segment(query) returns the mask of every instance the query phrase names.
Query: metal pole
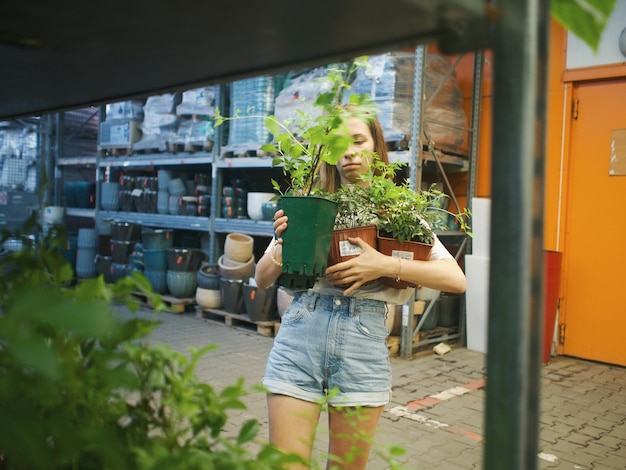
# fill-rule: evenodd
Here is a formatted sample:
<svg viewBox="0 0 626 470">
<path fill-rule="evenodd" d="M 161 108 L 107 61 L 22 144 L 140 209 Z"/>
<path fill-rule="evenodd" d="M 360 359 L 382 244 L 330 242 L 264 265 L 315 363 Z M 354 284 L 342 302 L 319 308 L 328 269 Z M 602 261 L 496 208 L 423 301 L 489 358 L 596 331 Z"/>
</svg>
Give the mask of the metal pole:
<svg viewBox="0 0 626 470">
<path fill-rule="evenodd" d="M 420 190 L 422 177 L 422 143 L 421 139 L 422 133 L 423 108 L 424 86 L 424 72 L 426 60 L 426 47 L 422 45 L 416 46 L 415 55 L 413 90 L 413 101 L 411 121 L 410 153 L 409 168 L 409 179 L 410 187 L 414 190 Z M 414 337 L 413 330 L 414 306 L 413 298 L 411 298 L 408 305 L 403 306 L 400 348 L 400 355 L 405 359 L 411 359 L 413 354 L 413 341 Z"/>
<path fill-rule="evenodd" d="M 543 100 L 537 101 L 537 59 L 539 48 L 539 0 L 502 0 L 495 3 L 495 18 L 492 28 L 492 45 L 494 57 L 494 82 L 491 238 L 486 417 L 484 469 L 531 470 L 536 468 L 536 435 L 532 430 L 537 428 L 538 414 L 534 402 L 538 389 L 538 367 L 531 365 L 537 355 L 530 350 L 541 343 L 532 311 L 540 304 L 535 299 L 537 264 L 541 251 L 536 234 L 543 231 L 540 209 L 542 197 L 538 187 L 543 187 L 543 176 L 535 173 L 535 154 L 541 146 L 543 132 L 537 133 L 536 117 L 545 113 Z"/>
<path fill-rule="evenodd" d="M 547 119 L 546 113 L 547 105 L 548 54 L 550 14 L 550 1 L 539 1 L 537 29 L 538 40 L 537 49 L 537 88 L 535 124 L 534 172 L 533 185 L 534 189 L 532 236 L 532 295 L 531 299 L 529 348 L 530 352 L 528 374 L 528 414 L 530 418 L 526 428 L 527 438 L 525 465 L 530 470 L 536 470 L 538 466 L 537 457 L 538 453 L 541 377 L 542 351 L 543 341 L 544 271 L 543 229 L 544 211 Z"/>
</svg>

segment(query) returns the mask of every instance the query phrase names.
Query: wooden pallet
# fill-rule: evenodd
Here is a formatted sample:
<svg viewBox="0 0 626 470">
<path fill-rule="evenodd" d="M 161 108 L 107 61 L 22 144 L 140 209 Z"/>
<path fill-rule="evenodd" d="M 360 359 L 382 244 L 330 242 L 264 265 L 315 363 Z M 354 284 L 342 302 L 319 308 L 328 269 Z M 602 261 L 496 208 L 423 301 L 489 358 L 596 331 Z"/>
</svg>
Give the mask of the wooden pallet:
<svg viewBox="0 0 626 470">
<path fill-rule="evenodd" d="M 389 336 L 387 339 L 387 345 L 389 352 L 390 357 L 394 357 L 399 355 L 399 350 L 401 341 L 401 337 L 399 336 Z"/>
<path fill-rule="evenodd" d="M 191 310 L 197 305 L 195 297 L 185 298 L 179 298 L 168 295 L 160 295 L 161 299 L 168 309 L 170 311 L 176 313 L 184 313 L 189 310 Z M 147 295 L 141 292 L 134 292 L 132 295 L 143 302 L 147 307 L 154 308 L 153 304 L 150 300 Z"/>
<path fill-rule="evenodd" d="M 168 150 L 173 153 L 180 153 L 211 152 L 213 149 L 213 141 L 208 140 L 205 142 L 200 144 L 200 143 L 170 143 L 168 145 Z"/>
<path fill-rule="evenodd" d="M 98 152 L 100 156 L 104 157 L 111 156 L 127 156 L 132 154 L 132 147 L 122 147 L 120 148 L 100 148 Z"/>
<path fill-rule="evenodd" d="M 163 153 L 168 151 L 168 147 L 167 144 L 159 145 L 143 146 L 135 144 L 133 146 L 133 152 L 139 154 L 146 154 Z"/>
<path fill-rule="evenodd" d="M 222 152 L 222 158 L 229 159 L 235 158 L 258 157 L 274 157 L 278 155 L 273 152 L 268 152 L 259 148 L 248 148 L 244 146 L 225 146 L 221 148 Z"/>
<path fill-rule="evenodd" d="M 276 335 L 280 326 L 280 321 L 266 321 L 256 322 L 252 321 L 248 315 L 240 314 L 235 314 L 229 313 L 224 310 L 207 308 L 196 306 L 196 312 L 199 317 L 209 320 L 221 322 L 228 326 L 243 328 L 249 331 L 255 331 L 262 336 L 272 337 Z"/>
</svg>

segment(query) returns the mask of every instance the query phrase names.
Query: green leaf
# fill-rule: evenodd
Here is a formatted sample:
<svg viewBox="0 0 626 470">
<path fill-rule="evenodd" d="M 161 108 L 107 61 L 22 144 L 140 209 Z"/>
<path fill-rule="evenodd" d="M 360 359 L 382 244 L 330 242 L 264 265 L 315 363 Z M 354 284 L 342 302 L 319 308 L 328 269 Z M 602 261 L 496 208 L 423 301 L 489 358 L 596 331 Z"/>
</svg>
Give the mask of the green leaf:
<svg viewBox="0 0 626 470">
<path fill-rule="evenodd" d="M 280 135 L 281 131 L 281 130 L 280 126 L 275 117 L 271 116 L 267 116 L 264 121 L 266 129 L 274 136 Z"/>
<path fill-rule="evenodd" d="M 255 419 L 250 419 L 244 423 L 240 430 L 238 435 L 237 442 L 240 445 L 250 441 L 255 438 L 259 431 L 260 427 L 258 421 Z"/>
<path fill-rule="evenodd" d="M 551 13 L 554 18 L 567 29 L 584 41 L 596 52 L 603 32 L 607 22 L 615 6 L 616 0 L 551 0 Z"/>
</svg>

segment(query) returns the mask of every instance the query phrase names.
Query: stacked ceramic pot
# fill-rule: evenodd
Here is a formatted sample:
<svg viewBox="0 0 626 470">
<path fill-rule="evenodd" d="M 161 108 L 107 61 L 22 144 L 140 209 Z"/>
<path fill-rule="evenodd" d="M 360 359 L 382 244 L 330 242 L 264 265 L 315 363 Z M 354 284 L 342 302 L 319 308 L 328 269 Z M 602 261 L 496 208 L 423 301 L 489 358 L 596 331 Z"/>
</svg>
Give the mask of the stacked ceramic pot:
<svg viewBox="0 0 626 470">
<path fill-rule="evenodd" d="M 225 186 L 222 188 L 221 207 L 221 215 L 225 218 L 247 218 L 247 189 L 237 186 Z"/>
<path fill-rule="evenodd" d="M 193 298 L 197 287 L 197 272 L 201 265 L 203 258 L 203 252 L 198 248 L 184 248 L 172 247 L 167 250 L 167 268 L 166 281 L 167 287 L 171 295 L 178 298 Z"/>
<path fill-rule="evenodd" d="M 97 274 L 103 276 L 105 283 L 111 283 L 112 279 L 111 266 L 112 266 L 111 245 L 111 225 L 109 221 L 99 221 L 96 225 L 96 230 L 98 242 L 98 246 L 96 258 L 96 268 Z"/>
<path fill-rule="evenodd" d="M 197 215 L 201 217 L 210 217 L 211 199 L 211 175 L 200 173 L 194 174 L 195 190 L 195 194 L 198 198 L 197 203 Z"/>
<path fill-rule="evenodd" d="M 126 276 L 130 271 L 130 258 L 135 248 L 135 244 L 141 239 L 141 225 L 130 222 L 111 222 L 111 256 L 112 260 L 111 269 L 111 279 L 114 282 Z"/>
<path fill-rule="evenodd" d="M 109 211 L 118 211 L 120 208 L 120 193 L 121 187 L 119 182 L 103 182 L 101 186 L 101 209 Z"/>
<path fill-rule="evenodd" d="M 160 294 L 168 294 L 167 280 L 168 260 L 167 254 L 169 249 L 173 247 L 174 234 L 173 230 L 163 229 L 145 229 L 140 233 L 142 234 L 143 256 L 143 273 L 151 285 L 154 292 Z"/>
<path fill-rule="evenodd" d="M 168 213 L 172 215 L 181 215 L 181 198 L 187 195 L 187 187 L 183 178 L 171 178 L 168 183 L 168 190 L 169 198 L 168 209 Z"/>
<path fill-rule="evenodd" d="M 203 264 L 200 268 L 197 273 L 196 303 L 201 307 L 210 309 L 211 308 L 217 309 L 221 308 L 223 304 L 220 286 L 220 277 L 218 265 L 207 264 Z"/>
<path fill-rule="evenodd" d="M 137 178 L 137 185 L 141 192 L 137 192 L 137 196 L 135 200 L 135 209 L 137 212 L 152 213 L 157 213 L 158 193 L 158 177 L 150 176 L 141 176 Z"/>
<path fill-rule="evenodd" d="M 79 279 L 85 279 L 92 278 L 97 276 L 96 264 L 97 244 L 97 237 L 96 230 L 92 228 L 80 228 L 78 232 L 76 260 L 76 274 Z"/>
<path fill-rule="evenodd" d="M 134 212 L 134 205 L 132 193 L 135 188 L 135 177 L 128 175 L 121 175 L 120 180 L 119 203 L 121 211 L 128 212 Z"/>
<path fill-rule="evenodd" d="M 231 233 L 226 236 L 224 247 L 224 253 L 218 260 L 218 265 L 220 276 L 220 287 L 225 310 L 229 313 L 244 313 L 243 292 L 243 284 L 253 275 L 255 258 L 253 252 L 254 239 L 249 235 L 241 233 Z"/>
</svg>

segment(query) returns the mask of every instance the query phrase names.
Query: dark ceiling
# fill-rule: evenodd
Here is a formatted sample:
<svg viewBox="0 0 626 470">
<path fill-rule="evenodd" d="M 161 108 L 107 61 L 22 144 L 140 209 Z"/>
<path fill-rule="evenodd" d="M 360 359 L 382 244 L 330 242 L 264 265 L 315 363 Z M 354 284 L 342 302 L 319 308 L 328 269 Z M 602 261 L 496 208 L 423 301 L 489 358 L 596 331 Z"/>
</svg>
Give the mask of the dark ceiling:
<svg viewBox="0 0 626 470">
<path fill-rule="evenodd" d="M 259 1 L 156 0 L 146 1 L 110 0 L 99 2 L 84 0 L 1 0 L 0 9 L 0 119 L 23 117 L 187 88 L 271 72 L 347 59 L 362 54 L 378 52 L 435 41 L 445 50 L 474 49 L 482 46 L 480 38 L 485 34 L 484 19 L 485 0 L 317 0 L 313 2 L 279 0 Z"/>
</svg>

